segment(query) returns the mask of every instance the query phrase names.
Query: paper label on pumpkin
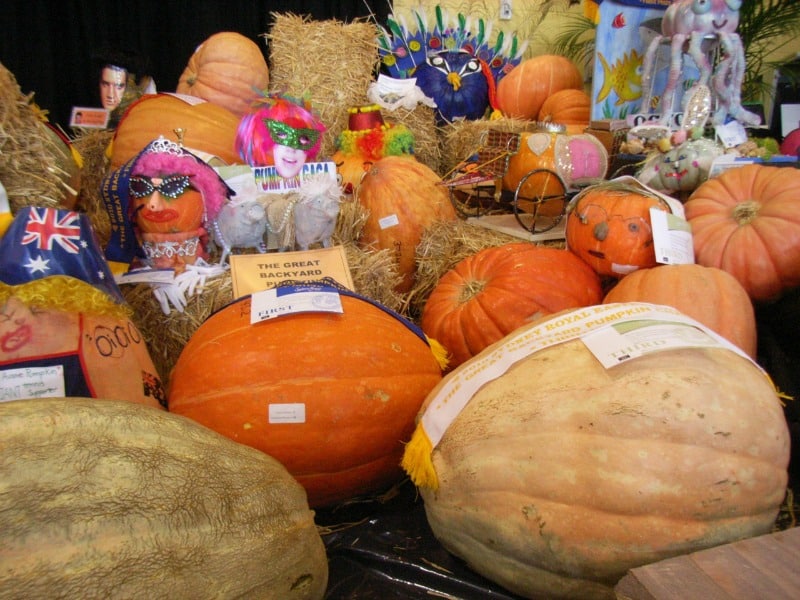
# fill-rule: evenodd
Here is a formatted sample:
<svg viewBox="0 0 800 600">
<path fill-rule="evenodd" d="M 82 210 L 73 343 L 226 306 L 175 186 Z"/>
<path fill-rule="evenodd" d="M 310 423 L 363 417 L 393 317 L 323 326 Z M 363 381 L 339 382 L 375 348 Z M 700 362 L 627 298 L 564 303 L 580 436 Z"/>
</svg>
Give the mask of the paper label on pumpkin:
<svg viewBox="0 0 800 600">
<path fill-rule="evenodd" d="M 283 286 L 252 294 L 250 320 L 252 324 L 286 315 L 311 312 L 320 312 L 343 313 L 341 298 L 335 287 L 318 285 L 310 285 L 306 286 Z"/>
<path fill-rule="evenodd" d="M 617 327 L 619 331 L 625 328 L 634 329 L 631 324 L 645 322 L 694 328 L 711 340 L 705 345 L 727 348 L 760 367 L 745 353 L 711 330 L 672 307 L 645 303 L 626 303 L 591 306 L 556 317 L 542 323 L 523 327 L 508 335 L 500 342 L 474 357 L 449 374 L 436 388 L 421 421 L 426 434 L 434 447 L 440 442 L 449 426 L 480 388 L 501 376 L 517 362 L 541 350 L 569 341 L 579 339 L 585 341 L 593 335 L 601 335 L 604 329 Z M 616 365 L 636 357 L 632 349 L 625 361 L 617 360 L 622 354 L 617 354 L 625 342 L 618 344 L 601 346 L 603 354 L 613 357 Z M 696 347 L 698 335 L 694 345 L 667 344 L 653 343 L 646 349 L 650 352 L 680 347 Z M 640 339 L 645 340 L 645 334 L 639 333 Z M 631 346 L 631 338 L 626 342 Z"/>
<path fill-rule="evenodd" d="M 694 264 L 694 255 L 693 242 L 690 225 L 686 220 L 676 215 L 667 213 L 652 206 L 650 210 L 650 217 L 656 261 L 662 264 Z"/>
<path fill-rule="evenodd" d="M 282 403 L 278 404 L 270 404 L 268 408 L 268 423 L 273 424 L 300 423 L 305 423 L 306 417 L 305 404 L 301 403 Z"/>
<path fill-rule="evenodd" d="M 0 402 L 35 398 L 58 397 L 64 397 L 66 393 L 63 364 L 39 367 L 34 366 L 25 368 L 9 369 L 0 371 Z"/>
<path fill-rule="evenodd" d="M 391 214 L 386 216 L 379 219 L 378 223 L 381 230 L 382 230 L 399 225 L 399 217 L 395 214 Z"/>
</svg>

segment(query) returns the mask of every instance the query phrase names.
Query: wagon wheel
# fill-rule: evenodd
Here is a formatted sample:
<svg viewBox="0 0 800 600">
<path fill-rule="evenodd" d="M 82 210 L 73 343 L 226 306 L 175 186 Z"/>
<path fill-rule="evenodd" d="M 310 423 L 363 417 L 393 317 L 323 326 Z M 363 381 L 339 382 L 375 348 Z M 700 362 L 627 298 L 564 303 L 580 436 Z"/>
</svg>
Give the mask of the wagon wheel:
<svg viewBox="0 0 800 600">
<path fill-rule="evenodd" d="M 483 184 L 469 186 L 451 187 L 449 189 L 450 198 L 453 205 L 459 215 L 466 218 L 482 216 L 499 212 L 497 202 L 498 191 L 497 190 L 497 183 L 489 181 Z"/>
<path fill-rule="evenodd" d="M 535 169 L 525 174 L 521 179 L 515 191 L 513 203 L 514 214 L 518 222 L 523 228 L 532 233 L 541 233 L 551 230 L 559 224 L 565 215 L 568 202 L 566 185 L 561 177 L 555 172 L 548 169 Z"/>
</svg>

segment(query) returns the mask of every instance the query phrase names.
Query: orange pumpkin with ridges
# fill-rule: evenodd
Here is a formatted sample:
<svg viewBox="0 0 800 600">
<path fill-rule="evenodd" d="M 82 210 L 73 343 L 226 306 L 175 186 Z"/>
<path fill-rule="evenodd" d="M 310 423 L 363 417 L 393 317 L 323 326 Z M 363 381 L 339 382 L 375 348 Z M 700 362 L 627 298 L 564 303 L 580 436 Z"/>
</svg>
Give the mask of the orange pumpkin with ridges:
<svg viewBox="0 0 800 600">
<path fill-rule="evenodd" d="M 250 323 L 251 297 L 242 298 L 211 316 L 191 335 L 172 372 L 168 397 L 170 411 L 193 419 L 236 441 L 258 449 L 279 460 L 306 489 L 311 507 L 325 506 L 385 488 L 401 479 L 400 458 L 414 426 L 414 418 L 425 396 L 442 378 L 440 365 L 420 330 L 384 307 L 351 293 L 341 293 L 342 312 L 313 312 L 288 314 L 255 324 Z"/>
<path fill-rule="evenodd" d="M 259 91 L 267 89 L 269 82 L 269 69 L 260 48 L 255 42 L 243 35 L 236 32 L 220 32 L 211 36 L 196 48 L 180 77 L 176 89 L 177 93 L 198 97 L 223 107 L 240 116 L 249 111 L 252 103 L 259 97 Z"/>
<path fill-rule="evenodd" d="M 228 164 L 236 164 L 241 162 L 234 145 L 239 119 L 234 113 L 216 104 L 197 98 L 173 94 L 162 93 L 143 96 L 128 107 L 115 131 L 111 147 L 111 169 L 117 169 L 133 158 L 151 142 L 161 136 L 173 141 L 179 140 L 175 129 L 182 129 L 183 143 L 187 149 L 200 151 L 218 157 Z"/>
<path fill-rule="evenodd" d="M 541 108 L 546 99 L 554 93 L 563 89 L 583 89 L 582 76 L 577 66 L 568 58 L 557 55 L 542 55 L 524 60 L 516 66 L 498 82 L 496 93 L 497 104 L 503 115 L 507 117 L 533 120 L 537 119 Z"/>
<path fill-rule="evenodd" d="M 588 126 L 590 120 L 591 106 L 591 98 L 584 90 L 571 88 L 557 91 L 546 98 L 541 107 L 538 116 L 538 121 L 550 123 L 557 123 L 567 125 L 578 125 Z"/>
<path fill-rule="evenodd" d="M 645 302 L 672 306 L 724 337 L 755 359 L 757 342 L 756 321 L 753 305 L 746 291 L 734 277 L 721 269 L 694 264 L 675 264 L 637 270 L 625 276 L 606 294 L 603 303 L 628 302 Z"/>
<path fill-rule="evenodd" d="M 754 164 L 727 170 L 720 175 L 701 184 L 691 195 L 685 204 L 686 217 L 692 228 L 695 257 L 697 263 L 726 270 L 740 282 L 754 301 L 767 301 L 776 299 L 785 291 L 800 286 L 800 204 L 797 197 L 800 192 L 800 170 L 795 168 L 775 167 Z"/>
<path fill-rule="evenodd" d="M 600 278 L 589 266 L 567 250 L 526 243 L 511 243 L 482 250 L 464 259 L 442 276 L 428 298 L 423 310 L 421 325 L 426 334 L 439 342 L 447 349 L 450 356 L 449 367 L 455 367 L 527 322 L 562 310 L 597 304 L 603 299 Z"/>
<path fill-rule="evenodd" d="M 437 221 L 456 221 L 457 217 L 446 188 L 441 184 L 441 177 L 428 167 L 411 156 L 395 155 L 382 158 L 373 164 L 361 179 L 356 191 L 356 199 L 370 212 L 358 241 L 361 248 L 390 249 L 394 252 L 403 279 L 396 291 L 403 292 L 410 290 L 414 283 L 416 270 L 416 249 L 425 230 Z"/>
</svg>

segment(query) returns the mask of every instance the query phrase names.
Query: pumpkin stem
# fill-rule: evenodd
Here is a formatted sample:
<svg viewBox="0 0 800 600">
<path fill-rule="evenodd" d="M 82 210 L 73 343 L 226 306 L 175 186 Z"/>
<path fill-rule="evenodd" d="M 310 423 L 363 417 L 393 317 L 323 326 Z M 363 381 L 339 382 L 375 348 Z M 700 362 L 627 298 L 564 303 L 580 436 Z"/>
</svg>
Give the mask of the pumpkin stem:
<svg viewBox="0 0 800 600">
<path fill-rule="evenodd" d="M 741 202 L 736 205 L 733 210 L 732 216 L 738 225 L 746 225 L 753 221 L 757 216 L 761 205 L 758 201 L 752 200 Z"/>
<path fill-rule="evenodd" d="M 458 304 L 463 304 L 468 302 L 485 288 L 488 282 L 481 280 L 469 280 L 461 290 L 458 299 Z"/>
</svg>

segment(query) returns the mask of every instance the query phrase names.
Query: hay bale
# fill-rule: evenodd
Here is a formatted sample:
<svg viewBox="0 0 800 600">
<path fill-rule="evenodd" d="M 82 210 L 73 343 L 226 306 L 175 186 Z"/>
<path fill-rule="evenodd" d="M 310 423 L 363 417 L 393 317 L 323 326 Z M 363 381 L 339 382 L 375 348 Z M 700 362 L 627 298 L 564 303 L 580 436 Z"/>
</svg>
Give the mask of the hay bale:
<svg viewBox="0 0 800 600">
<path fill-rule="evenodd" d="M 441 167 L 443 174 L 451 171 L 462 161 L 471 154 L 477 151 L 481 144 L 482 137 L 487 131 L 492 130 L 517 133 L 535 130 L 537 123 L 530 121 L 503 117 L 498 119 L 462 120 L 443 126 L 441 132 Z"/>
<path fill-rule="evenodd" d="M 101 195 L 101 184 L 107 173 L 110 166 L 110 158 L 105 154 L 114 132 L 110 130 L 95 130 L 83 129 L 73 141 L 73 145 L 83 158 L 83 166 L 81 180 L 82 184 L 75 208 L 86 213 L 92 223 L 93 227 L 102 247 L 106 246 L 111 234 L 110 219 Z"/>
<path fill-rule="evenodd" d="M 6 189 L 12 213 L 26 206 L 51 207 L 72 206 L 77 192 L 71 179 L 73 175 L 60 166 L 64 154 L 63 143 L 49 128 L 43 120 L 40 111 L 33 101 L 33 94 L 23 95 L 14 75 L 0 63 L 0 181 Z"/>
<path fill-rule="evenodd" d="M 442 156 L 441 141 L 442 131 L 435 121 L 435 112 L 433 108 L 420 104 L 412 110 L 400 107 L 393 110 L 382 110 L 385 120 L 388 124 L 403 124 L 414 136 L 414 154 L 417 160 L 427 166 L 435 172 L 441 174 Z"/>
<path fill-rule="evenodd" d="M 288 94 L 295 97 L 302 97 L 307 95 L 327 129 L 323 137 L 320 156 L 327 157 L 334 153 L 336 139 L 348 126 L 349 117 L 348 108 L 362 104 L 379 62 L 377 38 L 375 25 L 365 20 L 356 20 L 348 24 L 335 20 L 315 21 L 307 16 L 271 13 L 274 23 L 266 37 L 268 41 L 270 61 L 270 92 Z"/>
</svg>

